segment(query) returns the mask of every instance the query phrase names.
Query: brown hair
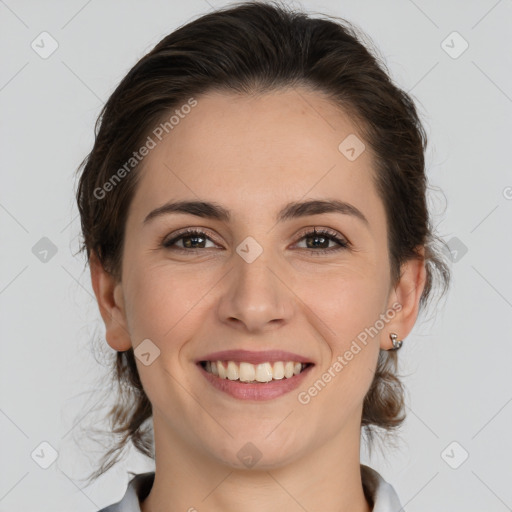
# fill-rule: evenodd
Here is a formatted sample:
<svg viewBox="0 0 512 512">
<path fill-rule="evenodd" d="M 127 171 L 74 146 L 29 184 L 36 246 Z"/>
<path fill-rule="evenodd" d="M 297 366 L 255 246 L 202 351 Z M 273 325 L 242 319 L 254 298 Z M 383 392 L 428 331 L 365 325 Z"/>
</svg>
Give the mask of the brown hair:
<svg viewBox="0 0 512 512">
<path fill-rule="evenodd" d="M 277 3 L 243 2 L 209 13 L 179 28 L 163 39 L 129 71 L 107 101 L 97 121 L 94 147 L 82 163 L 77 198 L 83 236 L 82 250 L 95 253 L 106 271 L 120 280 L 125 222 L 129 205 L 136 189 L 140 166 L 136 166 L 104 197 L 98 198 L 98 191 L 144 142 L 148 135 L 171 111 L 191 98 L 214 90 L 250 94 L 263 93 L 287 87 L 302 86 L 323 94 L 344 111 L 357 123 L 374 156 L 376 188 L 385 206 L 387 218 L 389 254 L 393 283 L 398 283 L 402 263 L 411 258 L 423 258 L 417 249 L 424 246 L 427 277 L 419 308 L 425 308 L 437 278 L 445 293 L 451 276 L 449 269 L 436 245 L 444 242 L 433 233 L 426 202 L 427 183 L 424 158 L 427 139 L 411 97 L 393 83 L 384 64 L 362 42 L 365 38 L 346 20 L 325 15 L 315 18 Z M 91 477 L 96 478 L 115 464 L 129 441 L 143 454 L 153 457 L 153 442 L 150 421 L 152 414 L 151 405 L 141 385 L 132 349 L 114 354 L 114 371 L 111 375 L 118 392 L 117 399 L 109 413 L 112 433 L 119 438 L 102 458 L 101 466 Z M 404 420 L 404 390 L 396 374 L 397 352 L 381 350 L 374 379 L 364 401 L 361 423 L 363 432 L 372 440 L 375 428 L 390 432 Z"/>
</svg>

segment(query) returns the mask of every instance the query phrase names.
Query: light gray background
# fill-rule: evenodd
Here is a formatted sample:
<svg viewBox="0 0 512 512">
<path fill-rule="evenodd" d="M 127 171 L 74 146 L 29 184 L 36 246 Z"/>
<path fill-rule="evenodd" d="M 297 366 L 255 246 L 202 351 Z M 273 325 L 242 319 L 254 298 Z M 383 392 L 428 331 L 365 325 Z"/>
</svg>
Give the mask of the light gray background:
<svg viewBox="0 0 512 512">
<path fill-rule="evenodd" d="M 78 248 L 79 221 L 74 198 L 74 171 L 93 145 L 93 125 L 101 106 L 130 67 L 167 33 L 189 20 L 227 2 L 210 0 L 172 1 L 0 1 L 0 46 L 1 168 L 0 209 L 2 261 L 0 278 L 1 336 L 1 440 L 0 511 L 61 511 L 92 512 L 122 498 L 130 469 L 137 472 L 152 469 L 150 461 L 130 452 L 123 463 L 88 488 L 79 480 L 93 467 L 94 453 L 76 445 L 98 397 L 93 392 L 102 368 L 99 362 L 110 349 L 102 339 L 103 329 L 82 256 L 73 257 Z M 407 416 L 398 450 L 364 459 L 394 485 L 407 512 L 512 510 L 511 420 L 512 416 L 511 356 L 512 280 L 511 264 L 512 176 L 510 160 L 512 105 L 512 1 L 451 1 L 324 1 L 303 1 L 305 8 L 347 18 L 367 32 L 381 51 L 395 80 L 416 99 L 430 138 L 428 156 L 429 182 L 443 191 L 430 194 L 439 233 L 453 246 L 453 287 L 433 321 L 419 321 L 399 354 L 407 388 Z M 30 46 L 44 30 L 58 42 L 58 50 L 44 60 Z M 447 53 L 441 43 L 456 30 L 470 46 L 457 59 Z M 44 263 L 31 250 L 42 237 L 49 237 L 58 252 Z M 46 441 L 58 451 L 58 458 L 46 471 L 30 457 L 34 449 L 43 460 L 50 452 L 39 444 Z M 462 49 L 463 40 L 451 37 L 446 42 L 453 55 Z M 449 467 L 460 464 L 466 451 L 470 457 L 456 469 Z"/>
</svg>

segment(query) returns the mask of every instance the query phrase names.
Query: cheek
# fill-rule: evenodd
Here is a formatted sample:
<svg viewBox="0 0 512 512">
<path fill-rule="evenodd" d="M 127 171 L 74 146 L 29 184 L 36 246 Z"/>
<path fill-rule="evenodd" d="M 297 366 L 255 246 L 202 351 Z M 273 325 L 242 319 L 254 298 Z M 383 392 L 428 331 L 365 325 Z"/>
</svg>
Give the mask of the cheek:
<svg viewBox="0 0 512 512">
<path fill-rule="evenodd" d="M 169 349 L 171 339 L 175 347 L 179 344 L 175 342 L 177 336 L 181 338 L 194 315 L 194 311 L 205 292 L 205 285 L 186 272 L 172 271 L 163 265 L 150 267 L 146 264 L 140 266 L 131 273 L 128 285 L 126 314 L 128 319 L 133 344 L 136 345 L 145 338 L 149 338 L 159 347 Z"/>
<path fill-rule="evenodd" d="M 300 295 L 309 297 L 309 305 L 325 325 L 324 331 L 331 341 L 332 349 L 336 348 L 338 351 L 345 350 L 347 345 L 362 332 L 374 325 L 384 311 L 387 297 L 387 282 L 384 277 L 373 269 L 367 267 L 363 272 L 348 268 L 330 274 L 328 279 L 324 280 L 320 285 L 312 281 L 308 283 Z"/>
<path fill-rule="evenodd" d="M 171 404 L 180 404 L 180 407 L 190 408 L 189 414 L 197 414 L 187 394 L 183 395 L 182 387 L 177 384 L 177 380 L 185 382 L 187 375 L 183 373 L 184 360 L 181 356 L 182 351 L 193 336 L 198 327 L 197 315 L 201 313 L 201 298 L 206 290 L 193 281 L 194 277 L 186 272 L 172 272 L 164 265 L 150 265 L 146 264 L 132 269 L 128 286 L 127 315 L 129 319 L 131 340 L 135 349 L 144 340 L 149 339 L 157 347 L 156 356 L 149 365 L 145 365 L 136 357 L 137 369 L 145 391 L 152 404 L 157 408 L 166 409 Z M 174 419 L 176 425 L 186 420 Z"/>
<path fill-rule="evenodd" d="M 385 323 L 381 320 L 386 302 L 386 280 L 369 269 L 365 272 L 357 272 L 351 271 L 333 273 L 327 286 L 314 286 L 310 281 L 309 292 L 310 301 L 308 305 L 320 319 L 317 324 L 330 353 L 330 359 L 323 362 L 320 378 L 332 390 L 324 395 L 349 409 L 361 402 L 372 381 L 380 348 L 380 339 Z"/>
</svg>

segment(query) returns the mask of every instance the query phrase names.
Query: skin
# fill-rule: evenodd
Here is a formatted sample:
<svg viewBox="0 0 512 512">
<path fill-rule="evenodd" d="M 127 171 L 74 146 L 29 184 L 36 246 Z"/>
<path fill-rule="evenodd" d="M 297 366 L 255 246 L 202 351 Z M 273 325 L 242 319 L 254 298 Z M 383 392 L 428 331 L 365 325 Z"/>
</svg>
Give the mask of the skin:
<svg viewBox="0 0 512 512">
<path fill-rule="evenodd" d="M 224 512 L 244 510 L 367 512 L 372 510 L 364 496 L 360 473 L 360 423 L 363 401 L 375 371 L 379 350 L 392 348 L 389 332 L 405 338 L 414 326 L 425 279 L 425 261 L 411 260 L 403 267 L 401 281 L 395 286 L 391 283 L 384 206 L 372 182 L 373 157 L 368 146 L 355 161 L 349 161 L 337 148 L 346 136 L 359 133 L 351 119 L 318 93 L 304 89 L 288 89 L 257 96 L 212 92 L 197 98 L 198 104 L 145 159 L 140 183 L 128 213 L 121 282 L 117 282 L 91 257 L 92 283 L 106 328 L 106 341 L 115 350 L 124 351 L 148 338 L 160 349 L 160 354 L 149 367 L 137 360 L 139 374 L 153 410 L 157 472 L 152 490 L 142 504 L 143 512 L 173 512 L 192 509 Z M 240 348 L 259 351 L 278 348 L 307 356 L 316 365 L 300 388 L 270 401 L 240 401 L 216 390 L 200 374 L 193 360 L 214 351 Z M 310 387 L 349 347 L 360 332 L 374 324 L 397 301 L 403 308 L 306 406 L 298 402 L 297 393 Z M 336 213 L 324 213 L 276 223 L 275 215 L 287 202 L 314 199 L 345 200 L 360 209 L 368 220 L 368 227 L 355 217 Z M 212 200 L 233 212 L 231 223 L 181 213 L 162 216 L 143 226 L 145 215 L 170 200 Z M 351 247 L 327 254 L 313 254 L 302 234 L 328 227 L 350 242 Z M 199 249 L 183 249 L 183 239 L 174 245 L 187 253 L 160 246 L 161 240 L 188 226 L 202 230 L 210 239 L 199 240 Z M 250 265 L 235 250 L 247 236 L 252 236 L 264 250 Z M 247 469 L 236 455 L 247 442 L 252 442 L 263 455 L 254 467 Z M 339 247 L 333 240 L 321 247 Z"/>
</svg>

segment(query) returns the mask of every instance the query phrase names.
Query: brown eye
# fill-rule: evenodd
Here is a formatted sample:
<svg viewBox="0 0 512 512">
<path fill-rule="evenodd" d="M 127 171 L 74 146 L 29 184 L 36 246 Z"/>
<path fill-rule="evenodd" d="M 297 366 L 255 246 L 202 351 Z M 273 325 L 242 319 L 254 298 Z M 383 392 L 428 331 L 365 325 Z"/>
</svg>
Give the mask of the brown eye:
<svg viewBox="0 0 512 512">
<path fill-rule="evenodd" d="M 314 229 L 301 236 L 300 240 L 306 240 L 306 251 L 319 255 L 331 253 L 344 249 L 348 249 L 350 245 L 348 241 L 340 237 L 336 232 L 324 229 L 318 231 Z M 203 231 L 190 229 L 177 234 L 169 240 L 162 241 L 162 246 L 168 249 L 183 251 L 193 251 L 199 249 L 206 249 L 213 248 L 205 245 L 209 241 L 215 245 L 212 239 L 206 235 Z M 328 247 L 332 243 L 336 245 Z M 180 241 L 182 246 L 177 245 Z"/>
<path fill-rule="evenodd" d="M 304 234 L 301 238 L 301 240 L 306 240 L 306 249 L 309 252 L 319 254 L 331 253 L 343 249 L 349 248 L 349 242 L 342 238 L 335 232 L 328 230 L 320 230 L 318 231 L 314 230 Z M 328 247 L 331 242 L 335 242 L 335 246 Z"/>
<path fill-rule="evenodd" d="M 174 245 L 178 250 L 196 249 L 206 249 L 211 247 L 204 247 L 208 240 L 211 241 L 211 240 L 204 232 L 197 230 L 189 230 L 180 233 L 169 240 L 164 241 L 162 244 L 163 247 L 168 248 L 173 248 Z M 180 241 L 182 242 L 182 247 L 176 246 L 176 243 Z"/>
</svg>

